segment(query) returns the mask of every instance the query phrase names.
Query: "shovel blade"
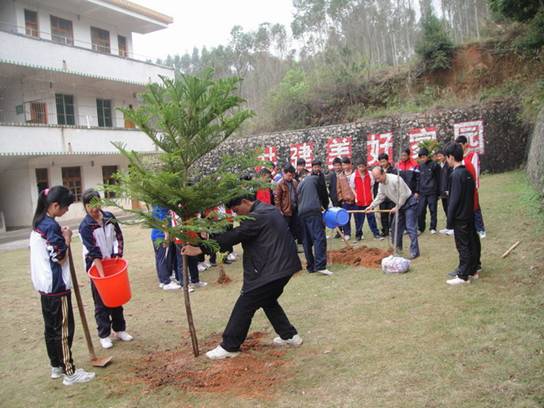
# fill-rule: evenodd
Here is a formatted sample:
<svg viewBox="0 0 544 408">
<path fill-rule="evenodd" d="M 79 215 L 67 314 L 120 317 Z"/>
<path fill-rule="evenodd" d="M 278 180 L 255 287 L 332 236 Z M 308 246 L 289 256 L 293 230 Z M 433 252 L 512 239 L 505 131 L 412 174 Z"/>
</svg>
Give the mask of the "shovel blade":
<svg viewBox="0 0 544 408">
<path fill-rule="evenodd" d="M 112 360 L 112 356 L 108 356 L 106 357 L 96 357 L 91 359 L 91 364 L 96 367 L 104 367 L 109 364 Z"/>
</svg>

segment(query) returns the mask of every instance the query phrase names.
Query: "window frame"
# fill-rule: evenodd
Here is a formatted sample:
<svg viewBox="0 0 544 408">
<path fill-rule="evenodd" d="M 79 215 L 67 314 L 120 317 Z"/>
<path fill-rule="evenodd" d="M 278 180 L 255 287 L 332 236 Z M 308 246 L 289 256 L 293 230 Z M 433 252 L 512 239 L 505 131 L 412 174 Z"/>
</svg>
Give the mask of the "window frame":
<svg viewBox="0 0 544 408">
<path fill-rule="evenodd" d="M 61 167 L 62 185 L 70 190 L 74 195 L 76 203 L 77 202 L 81 201 L 81 197 L 83 188 L 83 180 L 82 175 L 81 166 L 65 166 L 67 167 Z M 78 175 L 68 174 L 64 174 L 75 170 L 77 169 Z M 75 186 L 71 184 L 75 179 L 75 183 L 76 182 Z M 79 178 L 79 187 L 77 184 Z"/>
<path fill-rule="evenodd" d="M 113 175 L 119 171 L 119 166 L 117 165 L 103 165 L 102 168 L 102 174 L 103 184 L 106 185 L 115 185 L 119 183 L 113 177 Z M 115 199 L 116 197 L 115 192 L 110 192 L 106 191 L 105 193 L 104 191 L 104 197 L 110 199 Z M 104 171 L 109 169 L 109 173 Z"/>
<path fill-rule="evenodd" d="M 52 41 L 60 44 L 74 46 L 74 38 L 73 25 L 72 21 L 54 15 L 50 15 L 51 33 L 51 37 Z M 61 27 L 61 23 L 66 23 L 67 27 Z"/>
<path fill-rule="evenodd" d="M 97 111 L 97 119 L 98 127 L 113 128 L 113 110 L 112 108 L 113 104 L 111 99 L 106 99 L 98 98 L 96 99 Z M 107 114 L 109 110 L 109 126 L 107 120 L 108 119 Z M 105 107 L 105 102 L 108 102 L 109 107 Z"/>
<path fill-rule="evenodd" d="M 55 100 L 57 112 L 57 125 L 70 125 L 75 126 L 75 108 L 74 95 L 57 93 L 55 95 Z M 62 112 L 60 111 L 59 106 L 59 97 L 63 98 L 62 99 Z M 65 109 L 71 105 L 72 109 L 72 114 L 67 113 L 67 109 Z M 67 104 L 66 98 L 72 98 L 71 104 Z M 70 116 L 73 122 L 68 124 Z"/>
<path fill-rule="evenodd" d="M 28 36 L 36 38 L 40 38 L 38 12 L 33 10 L 27 9 L 25 7 L 24 11 L 25 25 L 25 34 Z M 35 21 L 30 21 L 28 17 L 31 15 L 35 17 Z"/>
<path fill-rule="evenodd" d="M 118 53 L 120 57 L 127 58 L 128 56 L 128 43 L 127 38 L 126 36 L 118 35 Z M 123 43 L 123 47 L 121 47 L 121 42 L 124 42 Z"/>
<path fill-rule="evenodd" d="M 38 194 L 39 194 L 44 190 L 50 187 L 49 170 L 46 166 L 45 168 L 35 168 L 36 186 L 38 190 Z M 41 171 L 45 171 L 45 177 L 43 178 L 37 174 Z M 39 184 L 43 184 L 42 183 L 46 184 L 41 189 Z"/>
<path fill-rule="evenodd" d="M 106 54 L 111 54 L 111 39 L 110 32 L 106 30 L 97 27 L 91 26 L 91 43 L 93 51 Z"/>
</svg>

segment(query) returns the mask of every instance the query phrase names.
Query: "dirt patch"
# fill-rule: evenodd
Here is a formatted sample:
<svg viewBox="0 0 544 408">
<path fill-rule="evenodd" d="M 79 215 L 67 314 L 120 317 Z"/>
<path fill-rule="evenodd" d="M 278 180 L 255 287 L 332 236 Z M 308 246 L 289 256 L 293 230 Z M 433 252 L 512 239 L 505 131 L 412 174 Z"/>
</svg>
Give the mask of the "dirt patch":
<svg viewBox="0 0 544 408">
<path fill-rule="evenodd" d="M 384 250 L 377 248 L 370 248 L 366 246 L 360 246 L 362 247 L 345 248 L 340 250 L 328 252 L 328 263 L 335 264 L 333 263 L 355 266 L 360 266 L 370 268 L 380 268 L 382 259 L 392 254 L 392 249 Z"/>
<path fill-rule="evenodd" d="M 218 284 L 227 284 L 231 282 L 232 280 L 226 273 L 224 269 L 223 265 L 220 264 L 219 267 L 219 275 L 217 281 Z"/>
<path fill-rule="evenodd" d="M 249 335 L 242 347 L 242 353 L 236 358 L 217 361 L 208 360 L 203 353 L 199 358 L 194 358 L 189 345 L 184 345 L 180 351 L 165 350 L 147 355 L 136 367 L 136 379 L 147 385 L 150 391 L 165 386 L 172 386 L 192 392 L 228 393 L 245 398 L 271 398 L 275 387 L 289 378 L 288 363 L 284 358 L 285 350 L 274 347 L 269 340 L 264 338 L 268 334 L 261 332 L 254 332 Z M 221 336 L 216 334 L 206 339 L 199 348 L 204 352 L 214 347 L 220 342 Z"/>
</svg>

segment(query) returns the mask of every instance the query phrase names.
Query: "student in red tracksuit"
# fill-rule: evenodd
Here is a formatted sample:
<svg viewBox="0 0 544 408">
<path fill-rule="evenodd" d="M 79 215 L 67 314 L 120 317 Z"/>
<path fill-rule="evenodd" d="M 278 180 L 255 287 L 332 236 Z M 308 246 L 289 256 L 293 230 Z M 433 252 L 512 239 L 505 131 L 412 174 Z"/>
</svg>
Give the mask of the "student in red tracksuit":
<svg viewBox="0 0 544 408">
<path fill-rule="evenodd" d="M 352 189 L 355 196 L 355 210 L 364 210 L 373 202 L 373 190 L 374 180 L 365 161 L 359 161 L 357 164 L 357 168 L 349 178 L 350 186 Z M 373 213 L 355 213 L 354 215 L 356 228 L 356 242 L 363 239 L 363 227 L 365 216 L 366 215 L 370 229 L 373 234 L 375 239 L 380 240 L 385 239 L 381 236 L 377 226 L 375 217 Z"/>
<path fill-rule="evenodd" d="M 260 189 L 256 192 L 256 198 L 260 201 L 273 206 L 274 199 L 272 190 L 268 187 Z M 259 171 L 259 175 L 262 181 L 266 183 L 271 183 L 272 179 L 272 174 L 269 169 L 264 167 Z"/>
</svg>

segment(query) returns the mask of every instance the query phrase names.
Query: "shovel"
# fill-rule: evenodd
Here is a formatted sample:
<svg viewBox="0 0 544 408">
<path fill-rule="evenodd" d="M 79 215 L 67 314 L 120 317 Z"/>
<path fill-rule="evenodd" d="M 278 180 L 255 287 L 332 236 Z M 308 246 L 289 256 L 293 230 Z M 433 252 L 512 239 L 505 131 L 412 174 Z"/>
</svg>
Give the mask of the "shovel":
<svg viewBox="0 0 544 408">
<path fill-rule="evenodd" d="M 80 316 L 87 345 L 89 351 L 90 359 L 91 364 L 96 367 L 104 367 L 112 361 L 112 356 L 104 357 L 97 357 L 95 353 L 88 326 L 84 309 L 79 287 L 76 274 L 72 255 L 71 248 L 68 248 L 68 252 L 70 272 L 77 303 Z"/>
</svg>

